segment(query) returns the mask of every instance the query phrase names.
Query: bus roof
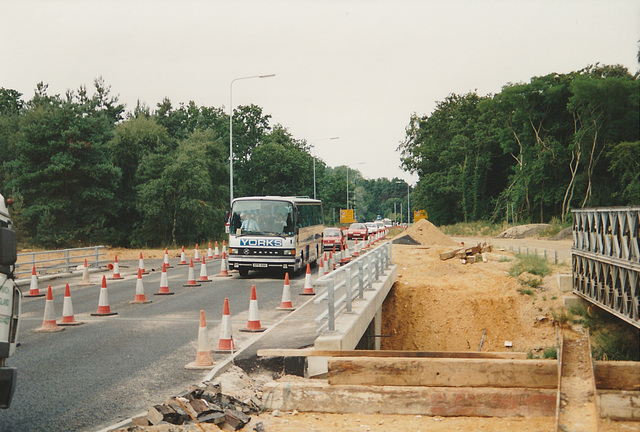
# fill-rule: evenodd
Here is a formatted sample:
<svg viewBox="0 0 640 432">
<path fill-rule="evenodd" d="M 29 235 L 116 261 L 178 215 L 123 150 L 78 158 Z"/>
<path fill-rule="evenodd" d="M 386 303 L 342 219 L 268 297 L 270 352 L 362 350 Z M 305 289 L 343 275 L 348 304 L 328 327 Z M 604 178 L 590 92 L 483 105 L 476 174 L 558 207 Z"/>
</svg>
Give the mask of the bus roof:
<svg viewBox="0 0 640 432">
<path fill-rule="evenodd" d="M 234 198 L 233 202 L 239 201 L 252 200 L 277 201 L 284 201 L 299 204 L 312 204 L 310 203 L 318 204 L 322 201 L 303 196 L 298 197 L 294 196 L 251 196 L 253 197 L 248 197 Z"/>
</svg>

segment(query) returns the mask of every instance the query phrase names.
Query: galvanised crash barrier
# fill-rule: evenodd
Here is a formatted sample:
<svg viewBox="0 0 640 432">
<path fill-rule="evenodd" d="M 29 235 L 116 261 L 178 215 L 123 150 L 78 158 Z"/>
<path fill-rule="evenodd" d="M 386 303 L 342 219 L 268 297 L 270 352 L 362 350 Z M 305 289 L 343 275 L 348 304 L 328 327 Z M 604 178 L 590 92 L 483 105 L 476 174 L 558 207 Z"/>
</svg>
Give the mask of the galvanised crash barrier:
<svg viewBox="0 0 640 432">
<path fill-rule="evenodd" d="M 392 251 L 390 242 L 386 242 L 351 262 L 316 280 L 314 285 L 318 287 L 315 303 L 318 309 L 317 319 L 319 336 L 314 343 L 316 349 L 341 350 L 354 349 L 366 333 L 376 329 L 373 333 L 378 334 L 381 323 L 381 308 L 385 299 L 397 277 L 398 270 L 397 265 L 392 264 Z"/>
</svg>

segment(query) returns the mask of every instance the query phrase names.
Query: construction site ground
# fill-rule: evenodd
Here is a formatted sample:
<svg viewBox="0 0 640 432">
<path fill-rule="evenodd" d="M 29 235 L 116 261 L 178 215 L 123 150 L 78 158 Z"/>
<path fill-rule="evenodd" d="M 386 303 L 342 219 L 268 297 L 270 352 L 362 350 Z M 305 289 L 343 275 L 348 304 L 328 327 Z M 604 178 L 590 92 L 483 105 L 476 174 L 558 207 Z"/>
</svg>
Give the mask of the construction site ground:
<svg viewBox="0 0 640 432">
<path fill-rule="evenodd" d="M 534 357 L 541 357 L 544 349 L 556 345 L 557 338 L 554 320 L 563 308 L 563 294 L 558 287 L 557 272 L 571 273 L 567 264 L 553 267 L 553 273 L 543 278 L 541 286 L 534 288 L 521 282 L 536 276 L 526 274 L 520 279 L 509 276 L 509 270 L 517 258 L 508 248 L 496 248 L 484 255 L 486 259 L 473 264 L 462 264 L 459 259 L 439 260 L 439 254 L 460 246 L 460 240 L 468 247 L 477 240 L 491 243 L 491 239 L 449 238 L 425 219 L 400 235 L 408 235 L 419 244 L 411 245 L 393 244 L 393 262 L 399 265 L 399 276 L 383 307 L 382 350 L 446 351 L 510 351 L 532 353 Z M 303 413 L 299 412 L 265 412 L 256 416 L 241 430 L 254 431 L 260 422 L 264 431 L 411 431 L 463 431 L 528 432 L 555 431 L 555 417 L 515 418 L 451 417 L 407 415 Z M 232 368 L 220 377 L 224 393 L 245 397 L 260 393 L 262 384 L 274 378 L 267 374 L 250 377 L 238 368 Z M 220 430 L 217 425 L 202 424 L 202 428 L 192 424 L 186 430 L 172 424 L 121 430 L 157 431 L 200 430 L 213 431 Z M 600 431 L 640 431 L 640 422 L 615 422 L 602 419 Z M 570 248 L 570 242 L 565 240 L 563 246 L 548 240 L 550 250 Z M 135 259 L 138 252 L 127 258 L 128 251 L 119 250 L 118 257 Z M 299 377 L 285 376 L 276 378 L 281 381 L 304 379 Z M 535 247 L 539 247 L 545 240 L 535 239 Z M 528 239 L 521 239 L 519 244 L 524 248 Z"/>
</svg>

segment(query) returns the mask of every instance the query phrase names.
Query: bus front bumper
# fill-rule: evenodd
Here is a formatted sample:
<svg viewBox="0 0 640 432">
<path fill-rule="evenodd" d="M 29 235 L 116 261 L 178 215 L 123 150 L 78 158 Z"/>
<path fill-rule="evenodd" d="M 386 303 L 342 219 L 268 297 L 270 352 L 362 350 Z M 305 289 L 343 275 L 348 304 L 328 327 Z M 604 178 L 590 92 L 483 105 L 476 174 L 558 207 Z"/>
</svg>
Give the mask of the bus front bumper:
<svg viewBox="0 0 640 432">
<path fill-rule="evenodd" d="M 298 260 L 293 258 L 289 259 L 268 260 L 262 259 L 258 260 L 252 259 L 245 259 L 238 257 L 229 257 L 229 268 L 237 270 L 241 268 L 250 269 L 267 269 L 272 268 L 285 269 L 291 269 L 295 268 Z"/>
</svg>

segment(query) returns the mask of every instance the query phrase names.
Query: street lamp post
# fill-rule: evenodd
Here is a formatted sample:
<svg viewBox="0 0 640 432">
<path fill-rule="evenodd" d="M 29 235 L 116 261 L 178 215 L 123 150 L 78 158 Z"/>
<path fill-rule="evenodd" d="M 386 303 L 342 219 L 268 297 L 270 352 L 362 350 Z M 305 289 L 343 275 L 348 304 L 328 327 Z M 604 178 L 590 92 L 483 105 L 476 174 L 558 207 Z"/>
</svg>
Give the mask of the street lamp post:
<svg viewBox="0 0 640 432">
<path fill-rule="evenodd" d="M 347 164 L 347 171 L 346 182 L 347 192 L 346 196 L 347 202 L 347 206 L 346 208 L 348 211 L 349 207 L 349 167 Z M 358 163 L 353 164 L 355 165 L 362 165 L 366 163 L 367 162 L 362 162 Z"/>
<path fill-rule="evenodd" d="M 410 187 L 408 181 L 407 184 L 407 226 L 409 225 L 410 221 Z M 400 184 L 405 183 L 404 181 L 396 181 L 396 183 Z"/>
<path fill-rule="evenodd" d="M 276 74 L 269 74 L 265 75 L 258 75 L 236 78 L 231 81 L 230 86 L 230 104 L 229 108 L 230 126 L 230 148 L 229 152 L 230 176 L 230 207 L 234 198 L 233 187 L 233 111 L 232 94 L 233 84 L 235 81 L 256 78 L 265 78 L 274 77 Z"/>
<path fill-rule="evenodd" d="M 312 155 L 313 161 L 313 186 L 314 184 L 313 195 L 314 199 L 316 199 L 316 158 Z M 341 137 L 335 137 L 325 138 L 313 141 L 313 143 L 309 145 L 310 148 L 314 148 L 314 144 L 321 141 L 330 140 L 336 140 L 340 138 Z"/>
</svg>

